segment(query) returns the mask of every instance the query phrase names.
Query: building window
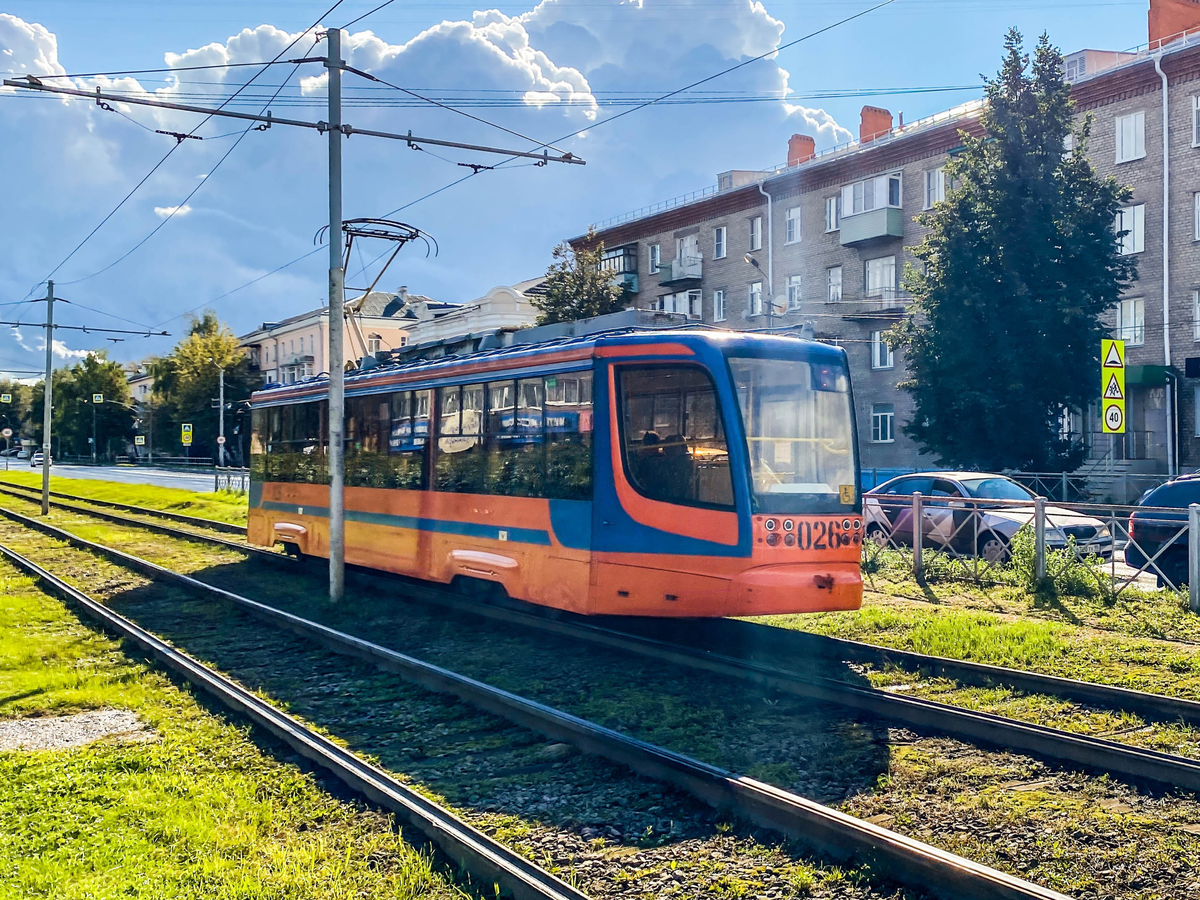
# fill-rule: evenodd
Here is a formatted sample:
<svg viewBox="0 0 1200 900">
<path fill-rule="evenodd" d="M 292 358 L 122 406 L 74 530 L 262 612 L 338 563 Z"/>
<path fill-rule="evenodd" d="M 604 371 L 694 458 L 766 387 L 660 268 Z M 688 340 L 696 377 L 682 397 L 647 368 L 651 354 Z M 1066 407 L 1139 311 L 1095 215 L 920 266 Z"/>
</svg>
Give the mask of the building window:
<svg viewBox="0 0 1200 900">
<path fill-rule="evenodd" d="M 873 331 L 872 336 L 872 368 L 877 370 L 894 369 L 894 352 L 885 340 L 883 331 Z"/>
<path fill-rule="evenodd" d="M 757 216 L 749 219 L 749 250 L 754 251 L 761 250 L 762 246 L 762 216 Z"/>
<path fill-rule="evenodd" d="M 1200 437 L 1200 385 L 1194 386 L 1194 437 Z"/>
<path fill-rule="evenodd" d="M 762 282 L 754 282 L 749 285 L 749 316 L 758 316 L 763 313 Z"/>
<path fill-rule="evenodd" d="M 785 224 L 786 228 L 786 233 L 785 242 L 789 244 L 798 243 L 801 239 L 802 234 L 801 227 L 801 207 L 793 207 L 786 210 Z"/>
<path fill-rule="evenodd" d="M 846 217 L 887 207 L 901 208 L 901 177 L 899 173 L 888 175 L 883 175 L 844 186 L 842 190 L 841 215 Z"/>
<path fill-rule="evenodd" d="M 1117 310 L 1116 337 L 1130 345 L 1139 346 L 1144 344 L 1144 299 L 1138 298 L 1120 301 Z"/>
<path fill-rule="evenodd" d="M 368 336 L 367 345 L 368 354 L 373 356 L 381 350 L 382 340 L 381 336 L 374 333 Z"/>
<path fill-rule="evenodd" d="M 839 230 L 838 196 L 825 198 L 825 232 L 830 233 Z"/>
<path fill-rule="evenodd" d="M 1200 147 L 1200 96 L 1193 96 L 1192 101 L 1192 147 Z"/>
<path fill-rule="evenodd" d="M 725 298 L 725 290 L 717 290 L 713 292 L 713 318 L 714 322 L 726 321 Z"/>
<path fill-rule="evenodd" d="M 802 297 L 802 275 L 793 275 L 788 277 L 787 286 L 787 291 L 788 309 L 794 311 L 800 309 Z"/>
<path fill-rule="evenodd" d="M 660 272 L 661 258 L 661 248 L 659 244 L 652 244 L 648 246 L 648 270 L 650 274 L 656 274 Z"/>
<path fill-rule="evenodd" d="M 893 299 L 896 295 L 896 267 L 895 256 L 888 256 L 865 261 L 864 274 L 865 293 L 867 297 Z"/>
<path fill-rule="evenodd" d="M 683 314 L 690 319 L 701 319 L 701 302 L 702 292 L 698 289 L 686 291 L 660 296 L 657 301 L 656 309 L 662 312 Z"/>
<path fill-rule="evenodd" d="M 872 405 L 871 424 L 871 443 L 889 443 L 894 442 L 894 421 L 895 417 L 894 404 L 887 403 Z"/>
<path fill-rule="evenodd" d="M 1200 241 L 1200 192 L 1193 193 L 1194 213 L 1194 241 Z"/>
<path fill-rule="evenodd" d="M 1200 290 L 1194 290 L 1192 294 L 1193 308 L 1192 312 L 1193 322 L 1193 338 L 1194 342 L 1200 342 Z"/>
<path fill-rule="evenodd" d="M 836 266 L 827 269 L 827 302 L 839 302 L 842 298 L 842 266 Z"/>
<path fill-rule="evenodd" d="M 1084 77 L 1086 73 L 1086 54 L 1078 54 L 1067 58 L 1065 61 L 1065 81 L 1072 82 Z"/>
<path fill-rule="evenodd" d="M 923 209 L 931 209 L 935 203 L 945 200 L 946 179 L 944 168 L 938 168 L 924 172 L 924 200 Z"/>
<path fill-rule="evenodd" d="M 1075 136 L 1073 132 L 1069 132 L 1064 136 L 1063 145 L 1063 151 L 1062 156 L 1064 160 L 1069 159 L 1072 157 L 1075 147 Z"/>
<path fill-rule="evenodd" d="M 1138 112 L 1129 115 L 1115 117 L 1116 162 L 1120 163 L 1145 158 L 1145 112 Z"/>
<path fill-rule="evenodd" d="M 727 231 L 726 226 L 720 226 L 714 229 L 714 259 L 721 259 L 726 257 Z"/>
<path fill-rule="evenodd" d="M 1123 235 L 1118 238 L 1119 252 L 1123 255 L 1144 252 L 1144 204 L 1137 205 L 1120 209 L 1116 217 L 1115 226 L 1118 235 Z"/>
</svg>

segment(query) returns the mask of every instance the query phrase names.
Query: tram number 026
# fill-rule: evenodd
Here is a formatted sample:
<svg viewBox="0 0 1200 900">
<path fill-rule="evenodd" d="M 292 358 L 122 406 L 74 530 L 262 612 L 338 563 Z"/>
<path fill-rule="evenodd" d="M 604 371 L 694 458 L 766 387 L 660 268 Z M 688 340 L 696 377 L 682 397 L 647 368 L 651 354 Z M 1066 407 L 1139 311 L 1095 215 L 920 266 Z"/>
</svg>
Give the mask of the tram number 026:
<svg viewBox="0 0 1200 900">
<path fill-rule="evenodd" d="M 842 527 L 842 522 L 834 520 L 803 520 L 797 522 L 796 531 L 797 548 L 803 550 L 816 550 L 835 549 L 850 545 L 852 541 L 852 531 Z"/>
</svg>

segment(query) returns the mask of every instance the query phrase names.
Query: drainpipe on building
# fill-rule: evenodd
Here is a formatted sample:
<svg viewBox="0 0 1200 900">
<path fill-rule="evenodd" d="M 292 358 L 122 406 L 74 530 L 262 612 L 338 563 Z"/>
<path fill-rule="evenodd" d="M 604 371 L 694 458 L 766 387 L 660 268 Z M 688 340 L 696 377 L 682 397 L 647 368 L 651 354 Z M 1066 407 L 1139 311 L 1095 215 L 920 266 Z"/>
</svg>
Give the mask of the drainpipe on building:
<svg viewBox="0 0 1200 900">
<path fill-rule="evenodd" d="M 773 288 L 773 224 L 772 197 L 763 187 L 761 180 L 757 185 L 759 191 L 767 200 L 767 241 L 768 263 L 767 275 L 768 283 L 768 311 L 767 315 L 768 331 L 773 327 L 773 318 L 775 299 Z"/>
<path fill-rule="evenodd" d="M 1163 146 L 1162 150 L 1163 168 L 1162 182 L 1163 196 L 1162 227 L 1162 262 L 1163 268 L 1162 283 L 1164 365 L 1169 369 L 1171 365 L 1170 326 L 1169 209 L 1169 110 L 1168 79 L 1161 66 L 1162 52 L 1154 55 L 1155 69 L 1162 81 L 1162 120 Z M 1176 443 L 1174 405 L 1175 386 L 1169 377 L 1163 387 L 1166 393 L 1164 407 L 1166 423 L 1166 442 L 1168 475 L 1173 477 L 1176 473 L 1175 447 Z"/>
</svg>

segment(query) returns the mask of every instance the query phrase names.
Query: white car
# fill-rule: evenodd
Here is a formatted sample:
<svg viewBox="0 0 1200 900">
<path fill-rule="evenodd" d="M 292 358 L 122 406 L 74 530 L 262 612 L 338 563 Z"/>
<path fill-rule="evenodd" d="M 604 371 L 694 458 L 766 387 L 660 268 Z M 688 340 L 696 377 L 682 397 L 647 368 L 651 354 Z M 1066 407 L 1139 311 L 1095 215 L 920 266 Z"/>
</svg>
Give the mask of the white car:
<svg viewBox="0 0 1200 900">
<path fill-rule="evenodd" d="M 30 458 L 30 464 L 32 468 L 42 467 L 44 456 L 43 451 L 37 449 Z M 51 456 L 50 463 L 53 466 L 53 459 Z"/>
<path fill-rule="evenodd" d="M 976 555 L 994 563 L 1008 559 L 1011 540 L 1021 527 L 1032 523 L 1034 494 L 1022 485 L 1002 475 L 966 472 L 935 472 L 898 476 L 863 494 L 867 539 L 882 545 L 913 545 L 912 494 L 922 493 L 922 546 L 948 550 L 965 556 Z M 1107 524 L 1099 519 L 1050 504 L 1046 506 L 1046 547 L 1064 549 L 1073 537 L 1079 553 L 1109 557 L 1113 553 L 1113 539 Z M 987 501 L 1010 501 L 998 505 Z"/>
</svg>

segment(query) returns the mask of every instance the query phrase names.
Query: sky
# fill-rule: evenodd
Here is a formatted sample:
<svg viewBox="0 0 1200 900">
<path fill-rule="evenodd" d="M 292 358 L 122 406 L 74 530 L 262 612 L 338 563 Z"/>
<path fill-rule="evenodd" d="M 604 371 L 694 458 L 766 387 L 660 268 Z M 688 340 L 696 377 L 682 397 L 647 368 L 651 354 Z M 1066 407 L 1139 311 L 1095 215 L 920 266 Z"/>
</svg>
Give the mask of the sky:
<svg viewBox="0 0 1200 900">
<path fill-rule="evenodd" d="M 900 0 L 839 26 L 879 0 L 548 0 L 479 8 L 474 4 L 398 0 L 348 27 L 343 54 L 349 64 L 402 88 L 461 107 L 459 113 L 346 73 L 344 121 L 358 127 L 519 150 L 550 142 L 588 164 L 535 166 L 501 156 L 357 136 L 345 141 L 344 216 L 396 218 L 434 236 L 437 254 L 416 243 L 403 248 L 378 285 L 459 303 L 544 272 L 554 245 L 605 219 L 715 184 L 717 172 L 780 165 L 791 133 L 813 134 L 822 150 L 855 137 L 862 104 L 882 105 L 910 121 L 979 97 L 981 78 L 998 68 L 1004 31 L 1017 25 L 1031 42 L 1044 30 L 1061 49 L 1127 49 L 1146 42 L 1146 0 Z M 186 314 L 211 309 L 238 334 L 324 304 L 328 253 L 315 242 L 328 216 L 326 140 L 314 131 L 278 126 L 258 132 L 233 119 L 212 119 L 181 143 L 155 131 L 190 132 L 201 117 L 120 103 L 110 112 L 90 102 L 0 88 L 0 216 L 0 321 L 41 322 L 46 278 L 56 281 L 56 323 L 170 332 L 165 338 L 58 331 L 54 350 L 61 365 L 99 348 L 124 362 L 166 352 L 186 332 Z M 46 83 L 156 95 L 173 102 L 212 107 L 243 87 L 228 108 L 257 113 L 268 106 L 278 116 L 314 121 L 325 118 L 324 70 L 319 64 L 275 65 L 244 86 L 260 68 L 234 65 L 269 60 L 298 38 L 284 60 L 324 55 L 309 27 L 347 26 L 384 0 L 345 0 L 324 17 L 333 0 L 0 0 L 0 69 L 5 75 L 74 75 Z M 44 365 L 42 328 L 0 326 L 0 373 L 28 374 Z M 651 105 L 605 123 L 635 103 L 682 87 L 809 35 L 813 36 L 680 96 L 684 103 Z M 349 263 L 347 285 L 365 288 L 376 276 L 385 246 L 364 241 Z M 476 175 L 459 163 L 499 165 Z M 167 73 L 92 75 L 169 68 Z"/>
</svg>

